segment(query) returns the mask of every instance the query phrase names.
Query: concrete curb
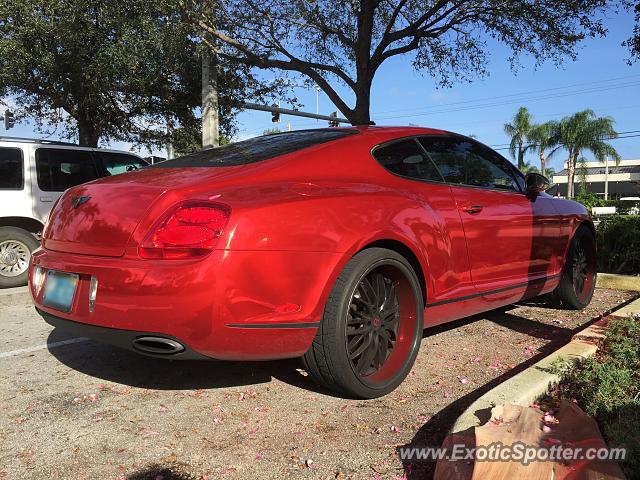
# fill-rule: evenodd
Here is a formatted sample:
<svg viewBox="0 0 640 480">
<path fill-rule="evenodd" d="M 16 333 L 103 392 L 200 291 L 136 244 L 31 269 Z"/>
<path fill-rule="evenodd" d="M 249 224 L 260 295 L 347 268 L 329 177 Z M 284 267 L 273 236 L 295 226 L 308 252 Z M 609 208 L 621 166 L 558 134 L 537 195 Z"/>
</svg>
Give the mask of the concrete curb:
<svg viewBox="0 0 640 480">
<path fill-rule="evenodd" d="M 542 395 L 548 392 L 549 388 L 560 380 L 559 376 L 550 372 L 551 365 L 559 360 L 579 362 L 593 355 L 597 350 L 598 342 L 604 338 L 607 324 L 611 317 L 617 318 L 640 313 L 640 298 L 632 302 L 574 335 L 569 343 L 539 361 L 530 367 L 507 380 L 483 395 L 468 407 L 458 418 L 451 429 L 451 433 L 461 433 L 483 424 L 490 418 L 490 411 L 494 406 L 506 403 L 524 406 L 532 404 Z"/>
<path fill-rule="evenodd" d="M 602 273 L 598 273 L 597 277 L 596 286 L 598 288 L 616 289 L 621 290 L 636 291 L 640 291 L 640 276 L 622 275 Z"/>
</svg>

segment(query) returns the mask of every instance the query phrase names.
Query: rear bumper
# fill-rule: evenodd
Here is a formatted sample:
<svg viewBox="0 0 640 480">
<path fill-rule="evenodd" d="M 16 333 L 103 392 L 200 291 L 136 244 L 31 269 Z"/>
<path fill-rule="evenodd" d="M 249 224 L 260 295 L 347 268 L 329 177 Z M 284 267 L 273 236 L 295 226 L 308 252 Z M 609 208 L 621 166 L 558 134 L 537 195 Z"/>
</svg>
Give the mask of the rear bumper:
<svg viewBox="0 0 640 480">
<path fill-rule="evenodd" d="M 65 319 L 45 312 L 36 307 L 37 311 L 47 323 L 54 327 L 77 336 L 87 338 L 150 356 L 176 360 L 211 360 L 211 358 L 198 353 L 176 338 L 163 333 L 126 330 L 104 327 L 77 322 Z M 134 342 L 139 339 L 150 336 L 167 339 L 180 344 L 184 348 L 180 352 L 172 353 L 157 354 L 136 347 Z"/>
<path fill-rule="evenodd" d="M 31 275 L 34 266 L 76 274 L 80 277 L 70 313 L 62 312 L 43 305 L 40 292 L 33 296 L 35 305 L 48 322 L 83 336 L 129 348 L 133 340 L 142 335 L 154 335 L 176 341 L 198 355 L 219 360 L 270 360 L 302 356 L 308 349 L 315 336 L 330 287 L 333 283 L 332 273 L 342 254 L 319 252 L 258 251 L 215 251 L 209 256 L 198 261 L 149 261 L 130 257 L 111 258 L 55 252 L 42 248 L 33 253 Z M 89 286 L 91 275 L 99 280 L 94 312 L 90 312 L 88 305 Z M 90 329 L 84 333 L 78 331 L 84 326 Z"/>
</svg>

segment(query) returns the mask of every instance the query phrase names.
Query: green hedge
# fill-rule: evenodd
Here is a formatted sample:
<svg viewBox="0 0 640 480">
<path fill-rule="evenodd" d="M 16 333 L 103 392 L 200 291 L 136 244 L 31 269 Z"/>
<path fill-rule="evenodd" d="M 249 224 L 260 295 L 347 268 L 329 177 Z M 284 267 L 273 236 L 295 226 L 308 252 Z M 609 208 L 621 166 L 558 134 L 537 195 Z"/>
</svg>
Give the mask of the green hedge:
<svg viewBox="0 0 640 480">
<path fill-rule="evenodd" d="M 640 201 L 606 200 L 592 193 L 581 193 L 576 197 L 576 201 L 583 204 L 590 213 L 593 206 L 594 207 L 601 207 L 612 206 L 616 207 L 616 213 L 618 214 L 625 215 L 631 213 L 636 213 L 640 206 Z"/>
<path fill-rule="evenodd" d="M 640 274 L 640 215 L 635 215 L 605 217 L 596 228 L 599 253 L 598 254 L 598 271 L 607 273 L 630 274 Z"/>
</svg>

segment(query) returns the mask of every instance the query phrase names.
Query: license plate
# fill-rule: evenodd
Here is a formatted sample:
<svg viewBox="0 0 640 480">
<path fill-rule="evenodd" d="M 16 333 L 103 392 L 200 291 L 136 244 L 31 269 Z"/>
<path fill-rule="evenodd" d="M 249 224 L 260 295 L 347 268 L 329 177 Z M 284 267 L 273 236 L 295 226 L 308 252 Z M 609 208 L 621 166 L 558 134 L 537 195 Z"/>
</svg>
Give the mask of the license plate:
<svg viewBox="0 0 640 480">
<path fill-rule="evenodd" d="M 42 304 L 49 307 L 65 312 L 70 312 L 72 306 L 73 300 L 79 279 L 79 275 L 49 270 L 47 275 L 42 298 Z"/>
</svg>

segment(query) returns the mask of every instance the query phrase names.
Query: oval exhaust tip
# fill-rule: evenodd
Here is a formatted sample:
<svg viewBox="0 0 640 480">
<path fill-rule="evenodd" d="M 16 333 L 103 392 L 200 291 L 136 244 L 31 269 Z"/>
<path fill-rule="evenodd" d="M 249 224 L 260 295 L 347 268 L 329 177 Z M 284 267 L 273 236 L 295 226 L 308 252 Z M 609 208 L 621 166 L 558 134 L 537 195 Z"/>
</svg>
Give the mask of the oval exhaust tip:
<svg viewBox="0 0 640 480">
<path fill-rule="evenodd" d="M 133 342 L 134 349 L 145 353 L 150 353 L 158 355 L 169 355 L 179 353 L 185 350 L 185 346 L 174 340 L 167 338 L 148 336 L 136 338 Z"/>
</svg>

